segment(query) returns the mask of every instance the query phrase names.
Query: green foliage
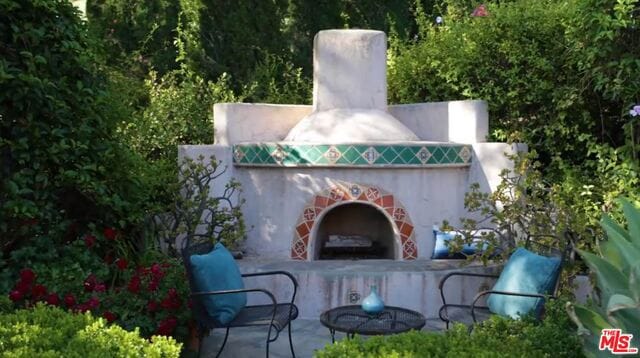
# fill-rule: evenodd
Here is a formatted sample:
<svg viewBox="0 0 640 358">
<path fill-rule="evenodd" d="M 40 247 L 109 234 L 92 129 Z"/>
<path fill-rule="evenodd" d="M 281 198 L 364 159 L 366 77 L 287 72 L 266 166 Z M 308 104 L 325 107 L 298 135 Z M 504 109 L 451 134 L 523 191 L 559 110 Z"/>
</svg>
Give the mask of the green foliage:
<svg viewBox="0 0 640 358">
<path fill-rule="evenodd" d="M 493 193 L 482 192 L 477 183 L 471 185 L 470 191 L 465 194 L 465 207 L 471 216 L 461 218 L 462 228 L 458 229 L 461 234 L 452 240 L 450 244 L 455 251 L 460 251 L 463 245 L 479 239 L 486 243 L 486 249 L 470 257 L 470 259 L 480 258 L 485 263 L 491 259 L 507 259 L 515 248 L 527 242 L 537 243 L 534 249 L 547 248 L 561 253 L 568 244 L 584 248 L 591 248 L 595 239 L 594 223 L 590 221 L 589 213 L 576 213 L 573 200 L 575 192 L 573 187 L 551 184 L 544 180 L 541 170 L 541 164 L 537 159 L 535 151 L 509 156 L 514 163 L 513 170 L 505 170 L 500 174 L 501 182 Z M 576 242 L 567 242 L 566 232 L 573 233 L 574 239 L 581 238 Z M 492 230 L 478 237 L 475 230 L 487 228 Z M 445 222 L 445 229 L 450 225 Z"/>
<path fill-rule="evenodd" d="M 131 155 L 114 137 L 115 122 L 109 115 L 111 103 L 106 101 L 104 78 L 95 66 L 95 59 L 90 51 L 85 28 L 75 8 L 67 1 L 4 1 L 0 2 L 0 94 L 0 154 L 2 158 L 0 192 L 0 233 L 2 250 L 7 251 L 26 239 L 45 233 L 52 238 L 67 238 L 75 236 L 73 225 L 85 229 L 90 222 L 108 222 L 123 227 L 139 219 L 140 208 L 146 200 L 138 196 L 136 179 L 129 176 Z"/>
<path fill-rule="evenodd" d="M 264 60 L 257 64 L 250 77 L 249 85 L 244 88 L 243 95 L 243 99 L 249 102 L 257 102 L 287 104 L 307 104 L 311 102 L 312 94 L 312 82 L 302 74 L 302 68 L 296 68 L 292 63 L 274 55 L 268 55 Z"/>
<path fill-rule="evenodd" d="M 587 306 L 579 305 L 568 305 L 568 309 L 573 319 L 579 327 L 579 334 L 583 335 L 585 342 L 585 351 L 595 355 L 599 353 L 598 346 L 601 330 L 607 328 L 619 328 L 624 333 L 631 333 L 635 336 L 640 330 L 640 265 L 637 260 L 640 255 L 640 208 L 624 198 L 620 200 L 628 224 L 626 229 L 606 214 L 602 217 L 601 224 L 609 239 L 599 244 L 600 255 L 596 255 L 586 251 L 578 250 L 581 256 L 595 275 L 597 280 L 597 291 L 598 295 L 595 304 Z"/>
<path fill-rule="evenodd" d="M 457 325 L 452 329 L 443 333 L 412 332 L 385 337 L 379 336 L 369 338 L 365 340 L 359 337 L 342 340 L 316 353 L 317 358 L 338 357 L 457 357 L 461 356 L 490 357 L 580 357 L 580 343 L 577 336 L 571 332 L 574 328 L 559 302 L 547 303 L 547 314 L 543 322 L 537 322 L 531 318 L 515 320 L 495 316 L 475 327 L 470 335 L 465 325 Z"/>
<path fill-rule="evenodd" d="M 159 246 L 173 255 L 177 255 L 177 249 L 181 243 L 199 241 L 219 241 L 229 248 L 237 249 L 245 234 L 245 226 L 241 210 L 244 200 L 240 198 L 240 183 L 232 179 L 224 185 L 224 189 L 215 187 L 216 183 L 225 178 L 226 168 L 212 156 L 205 161 L 205 157 L 201 156 L 195 159 L 185 157 L 179 169 L 180 182 L 174 189 L 174 197 L 171 211 L 156 215 L 153 220 L 154 227 L 159 241 Z"/>
<path fill-rule="evenodd" d="M 103 55 L 109 64 L 130 68 L 132 66 L 144 71 L 152 68 L 162 74 L 178 67 L 175 61 L 177 54 L 177 49 L 175 45 L 176 32 L 179 10 L 179 1 L 161 0 L 134 0 L 88 0 L 86 7 L 91 33 L 98 39 L 103 50 Z"/>
<path fill-rule="evenodd" d="M 151 73 L 149 77 L 144 84 L 145 90 L 148 94 L 148 104 L 131 120 L 124 120 L 120 131 L 129 145 L 138 153 L 148 160 L 169 160 L 175 163 L 177 155 L 177 146 L 183 144 L 213 144 L 213 129 L 212 108 L 214 103 L 240 101 L 228 87 L 228 77 L 223 76 L 216 82 L 206 81 L 202 78 L 186 70 L 178 70 L 167 74 L 161 78 L 157 78 L 155 73 Z"/>
<path fill-rule="evenodd" d="M 128 332 L 115 325 L 106 325 L 104 320 L 93 318 L 90 314 L 80 315 L 69 313 L 57 308 L 38 304 L 35 308 L 27 310 L 20 310 L 7 314 L 0 314 L 0 349 L 4 356 L 19 357 L 123 357 L 176 357 L 180 355 L 181 345 L 170 338 L 162 337 L 154 337 L 151 342 L 139 336 L 137 332 Z"/>
</svg>

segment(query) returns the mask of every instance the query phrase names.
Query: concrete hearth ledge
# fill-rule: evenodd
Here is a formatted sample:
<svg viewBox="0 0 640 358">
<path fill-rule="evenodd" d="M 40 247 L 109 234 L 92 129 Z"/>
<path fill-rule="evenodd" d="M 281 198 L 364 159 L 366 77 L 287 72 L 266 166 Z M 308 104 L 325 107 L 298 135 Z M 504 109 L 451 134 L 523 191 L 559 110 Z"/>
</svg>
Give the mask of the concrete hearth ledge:
<svg viewBox="0 0 640 358">
<path fill-rule="evenodd" d="M 492 265 L 487 267 L 474 263 L 465 266 L 461 260 L 428 260 L 422 259 L 406 261 L 395 260 L 353 260 L 293 261 L 250 257 L 238 261 L 242 273 L 284 270 L 292 273 L 298 281 L 299 285 L 296 301 L 301 318 L 310 319 L 317 318 L 324 311 L 341 305 L 358 304 L 369 294 L 371 285 L 377 285 L 380 294 L 387 305 L 404 307 L 418 311 L 428 318 L 436 318 L 438 309 L 441 304 L 438 287 L 439 281 L 449 272 L 461 270 L 478 273 L 497 273 L 500 266 Z M 454 278 L 447 286 L 447 295 L 451 298 L 453 303 L 471 300 L 478 290 L 493 286 L 493 281 L 475 278 Z M 246 287 L 260 287 L 269 289 L 282 299 L 291 295 L 292 287 L 285 278 L 261 276 L 245 283 Z M 260 295 L 250 295 L 249 304 L 267 303 Z"/>
</svg>

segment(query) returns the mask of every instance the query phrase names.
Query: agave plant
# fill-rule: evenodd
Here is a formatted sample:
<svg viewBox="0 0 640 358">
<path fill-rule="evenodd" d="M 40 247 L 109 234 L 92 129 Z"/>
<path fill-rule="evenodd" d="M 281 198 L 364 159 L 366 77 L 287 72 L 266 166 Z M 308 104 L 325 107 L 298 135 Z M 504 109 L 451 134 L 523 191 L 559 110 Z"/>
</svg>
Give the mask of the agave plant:
<svg viewBox="0 0 640 358">
<path fill-rule="evenodd" d="M 568 311 L 573 320 L 578 326 L 578 332 L 585 340 L 585 353 L 589 356 L 610 354 L 599 349 L 599 339 L 603 329 L 619 329 L 625 334 L 634 334 L 630 345 L 636 348 L 640 346 L 640 210 L 627 199 L 620 200 L 627 223 L 627 230 L 604 213 L 600 224 L 609 238 L 599 245 L 600 256 L 581 250 L 577 250 L 597 279 L 597 296 L 589 306 L 575 305 L 568 305 Z"/>
</svg>

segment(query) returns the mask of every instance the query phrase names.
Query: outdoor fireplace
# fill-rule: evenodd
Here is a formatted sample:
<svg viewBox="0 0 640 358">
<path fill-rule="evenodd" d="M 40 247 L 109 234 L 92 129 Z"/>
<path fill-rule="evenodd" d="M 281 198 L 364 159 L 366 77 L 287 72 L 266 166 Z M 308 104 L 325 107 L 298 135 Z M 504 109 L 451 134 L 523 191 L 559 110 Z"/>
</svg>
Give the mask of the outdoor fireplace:
<svg viewBox="0 0 640 358">
<path fill-rule="evenodd" d="M 180 157 L 215 156 L 227 169 L 212 188 L 212 195 L 217 196 L 224 190 L 224 182 L 234 178 L 241 184 L 244 197 L 247 201 L 242 210 L 248 230 L 244 248 L 246 256 L 278 260 L 321 261 L 327 259 L 382 259 L 402 261 L 429 258 L 433 247 L 432 226 L 445 220 L 455 225 L 465 216 L 464 195 L 471 183 L 479 183 L 481 191 L 490 192 L 500 183 L 500 171 L 513 165 L 503 153 L 514 153 L 519 148 L 505 143 L 485 143 L 488 132 L 488 115 L 486 102 L 473 100 L 387 106 L 386 57 L 386 37 L 383 32 L 366 30 L 329 30 L 319 32 L 314 41 L 314 77 L 313 106 L 231 103 L 214 105 L 215 144 L 207 146 L 180 146 Z"/>
<path fill-rule="evenodd" d="M 316 242 L 314 255 L 316 259 L 395 259 L 394 231 L 388 218 L 381 212 L 371 205 L 360 203 L 349 203 L 339 205 L 328 211 L 318 224 L 317 231 L 315 237 Z"/>
</svg>

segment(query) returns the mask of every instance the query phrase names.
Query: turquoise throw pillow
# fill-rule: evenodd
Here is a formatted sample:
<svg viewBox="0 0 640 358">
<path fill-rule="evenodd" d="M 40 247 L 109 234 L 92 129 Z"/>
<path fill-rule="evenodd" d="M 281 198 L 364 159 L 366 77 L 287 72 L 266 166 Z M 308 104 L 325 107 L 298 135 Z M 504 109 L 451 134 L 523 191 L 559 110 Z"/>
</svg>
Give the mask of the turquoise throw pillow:
<svg viewBox="0 0 640 358">
<path fill-rule="evenodd" d="M 538 255 L 523 248 L 518 248 L 510 257 L 492 290 L 524 293 L 550 294 L 555 286 L 560 271 L 561 261 L 560 257 L 547 257 Z M 536 316 L 540 313 L 545 301 L 539 298 L 514 296 L 495 294 L 490 294 L 487 303 L 491 312 L 504 316 L 518 318 L 535 310 Z"/>
<path fill-rule="evenodd" d="M 217 243 L 212 251 L 204 255 L 192 255 L 190 259 L 191 263 L 194 282 L 197 290 L 200 292 L 243 289 L 244 287 L 241 274 L 235 261 L 229 251 L 222 244 Z M 247 299 L 246 292 L 240 293 L 203 296 L 202 301 L 209 315 L 222 325 L 226 324 L 233 320 L 238 313 L 246 306 Z"/>
</svg>

